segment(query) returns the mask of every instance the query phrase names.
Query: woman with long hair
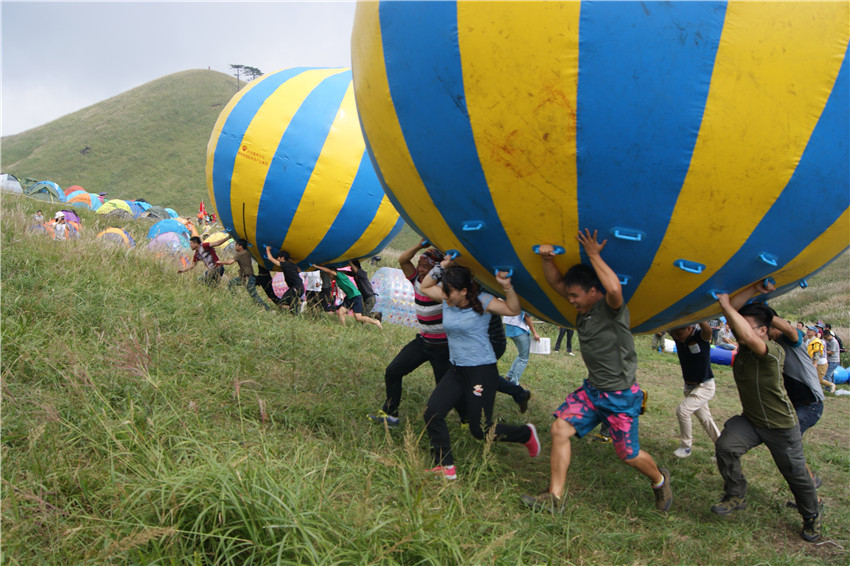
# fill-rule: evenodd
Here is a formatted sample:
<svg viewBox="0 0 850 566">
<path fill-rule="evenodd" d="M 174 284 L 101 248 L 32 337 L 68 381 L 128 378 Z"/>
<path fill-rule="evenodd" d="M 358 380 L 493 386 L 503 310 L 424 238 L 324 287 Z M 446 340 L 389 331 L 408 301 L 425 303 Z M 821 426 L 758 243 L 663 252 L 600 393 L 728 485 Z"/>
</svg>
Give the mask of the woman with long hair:
<svg viewBox="0 0 850 566">
<path fill-rule="evenodd" d="M 452 264 L 452 258 L 446 257 L 439 265 L 435 266 L 422 282 L 421 293 L 443 304 L 443 326 L 447 335 L 451 367 L 430 395 L 424 415 L 435 465 L 432 471 L 440 473 L 447 479 L 456 479 L 456 469 L 451 449 L 449 433 L 444 417 L 459 402 L 465 403 L 470 434 L 479 441 L 492 432 L 496 440 L 521 443 L 526 446 L 531 457 L 539 456 L 540 446 L 534 424 L 521 425 L 493 424 L 493 407 L 499 381 L 497 361 L 489 335 L 491 316 L 514 316 L 522 312 L 519 300 L 507 274 L 503 272 L 496 273 L 496 281 L 502 286 L 506 299 L 501 299 L 481 290 L 470 269 Z"/>
</svg>

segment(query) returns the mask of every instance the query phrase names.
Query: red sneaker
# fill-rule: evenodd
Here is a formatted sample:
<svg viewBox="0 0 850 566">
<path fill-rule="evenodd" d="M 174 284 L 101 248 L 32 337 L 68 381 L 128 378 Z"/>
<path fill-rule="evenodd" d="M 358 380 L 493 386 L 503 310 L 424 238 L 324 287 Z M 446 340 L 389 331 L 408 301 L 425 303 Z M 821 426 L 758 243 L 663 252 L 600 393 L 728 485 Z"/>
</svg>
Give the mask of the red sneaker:
<svg viewBox="0 0 850 566">
<path fill-rule="evenodd" d="M 540 444 L 535 426 L 532 424 L 527 424 L 528 428 L 530 429 L 531 435 L 530 439 L 525 443 L 529 453 L 529 456 L 533 458 L 539 456 L 541 449 Z"/>
<path fill-rule="evenodd" d="M 450 480 L 455 480 L 457 477 L 456 472 L 456 468 L 453 464 L 449 466 L 437 466 L 429 470 L 431 472 L 443 475 L 445 479 Z"/>
</svg>

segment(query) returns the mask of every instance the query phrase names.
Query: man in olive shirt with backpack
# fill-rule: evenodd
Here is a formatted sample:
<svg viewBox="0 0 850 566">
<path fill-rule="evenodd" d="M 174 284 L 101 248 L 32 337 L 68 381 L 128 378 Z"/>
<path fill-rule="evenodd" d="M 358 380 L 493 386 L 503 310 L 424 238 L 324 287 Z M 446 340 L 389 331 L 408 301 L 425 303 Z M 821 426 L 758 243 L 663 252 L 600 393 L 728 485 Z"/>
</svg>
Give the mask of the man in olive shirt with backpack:
<svg viewBox="0 0 850 566">
<path fill-rule="evenodd" d="M 737 311 L 736 307 L 747 301 L 747 293 L 740 293 L 731 300 L 727 294 L 718 294 L 718 302 L 739 343 L 739 350 L 732 367 L 734 377 L 744 413 L 729 419 L 715 445 L 718 469 L 724 480 L 724 496 L 710 509 L 714 514 L 724 515 L 746 508 L 747 482 L 741 470 L 741 457 L 751 449 L 763 443 L 767 446 L 778 468 L 786 480 L 794 496 L 797 508 L 803 518 L 802 538 L 810 543 L 820 539 L 821 525 L 817 492 L 806 465 L 797 414 L 783 387 L 782 372 L 785 356 L 783 349 L 769 338 L 773 317 L 772 308 L 760 303 L 745 304 Z"/>
</svg>

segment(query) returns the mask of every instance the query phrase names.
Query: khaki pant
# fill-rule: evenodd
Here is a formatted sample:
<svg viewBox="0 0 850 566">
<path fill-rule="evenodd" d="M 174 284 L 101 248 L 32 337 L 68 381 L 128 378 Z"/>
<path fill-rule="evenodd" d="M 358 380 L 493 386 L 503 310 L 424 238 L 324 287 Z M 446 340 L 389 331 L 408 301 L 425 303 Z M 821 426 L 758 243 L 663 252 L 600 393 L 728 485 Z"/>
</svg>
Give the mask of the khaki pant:
<svg viewBox="0 0 850 566">
<path fill-rule="evenodd" d="M 705 431 L 714 443 L 720 435 L 720 431 L 713 420 L 708 404 L 715 394 L 715 381 L 712 379 L 698 385 L 686 385 L 684 389 L 685 398 L 676 409 L 680 432 L 679 437 L 682 447 L 691 448 L 692 444 L 692 415 L 696 416 Z"/>
</svg>

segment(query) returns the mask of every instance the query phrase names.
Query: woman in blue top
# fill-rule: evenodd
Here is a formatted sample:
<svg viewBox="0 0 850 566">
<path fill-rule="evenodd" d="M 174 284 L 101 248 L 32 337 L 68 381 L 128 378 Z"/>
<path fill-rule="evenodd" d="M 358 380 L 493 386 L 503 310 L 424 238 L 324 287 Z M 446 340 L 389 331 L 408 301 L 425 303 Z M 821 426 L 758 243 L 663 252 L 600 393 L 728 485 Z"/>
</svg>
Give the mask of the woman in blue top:
<svg viewBox="0 0 850 566">
<path fill-rule="evenodd" d="M 540 446 L 534 425 L 509 425 L 500 423 L 493 426 L 492 412 L 499 381 L 497 361 L 488 333 L 491 315 L 514 316 L 521 312 L 519 300 L 508 278 L 502 271 L 496 275 L 496 281 L 502 286 L 506 296 L 503 300 L 481 291 L 470 270 L 465 267 L 451 265 L 451 258 L 445 258 L 440 264 L 434 267 L 421 283 L 421 292 L 433 300 L 443 302 L 443 324 L 448 340 L 451 367 L 430 395 L 424 415 L 435 465 L 432 471 L 442 473 L 446 479 L 457 479 L 445 417 L 452 408 L 460 402 L 465 402 L 470 434 L 481 441 L 493 427 L 496 440 L 524 443 L 531 457 L 539 456 Z"/>
</svg>

